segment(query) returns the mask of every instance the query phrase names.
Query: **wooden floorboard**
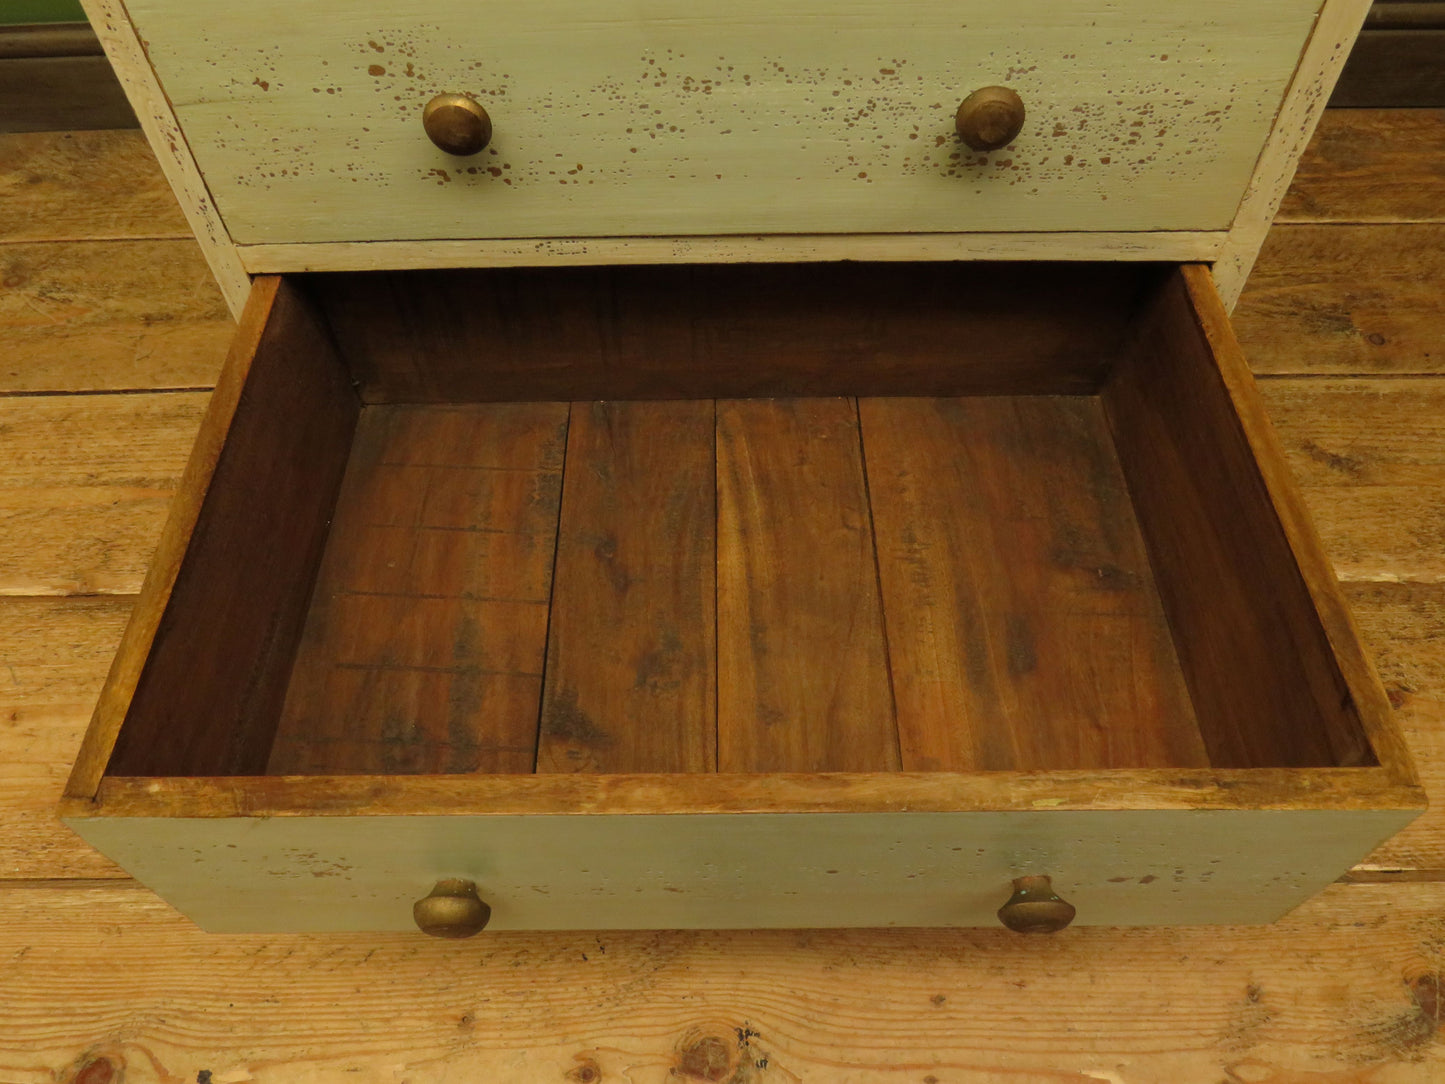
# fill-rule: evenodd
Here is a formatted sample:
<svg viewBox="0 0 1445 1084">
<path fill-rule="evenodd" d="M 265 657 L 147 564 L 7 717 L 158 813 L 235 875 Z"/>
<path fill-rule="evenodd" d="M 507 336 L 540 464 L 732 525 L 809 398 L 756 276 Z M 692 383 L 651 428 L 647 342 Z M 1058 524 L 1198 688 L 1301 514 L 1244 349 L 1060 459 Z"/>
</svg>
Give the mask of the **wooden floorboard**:
<svg viewBox="0 0 1445 1084">
<path fill-rule="evenodd" d="M 0 244 L 39 241 L 98 240 L 149 238 L 191 238 L 190 231 L 150 149 L 138 129 L 82 132 L 0 134 Z"/>
<path fill-rule="evenodd" d="M 1346 581 L 1440 582 L 1445 579 L 1445 377 L 1395 379 L 1263 380 L 1263 397 L 1340 578 Z"/>
<path fill-rule="evenodd" d="M 1020 938 L 1003 930 L 498 934 L 458 945 L 409 935 L 227 936 L 202 934 L 146 892 L 125 888 L 0 890 L 0 1072 L 14 1084 L 124 1079 L 125 1084 L 475 1081 L 664 1084 L 825 1082 L 851 1084 L 1239 1084 L 1419 1084 L 1445 1075 L 1445 1047 L 1438 1043 L 1445 884 L 1335 886 L 1274 926 L 1224 929 L 1073 929 L 1051 938 Z"/>
<path fill-rule="evenodd" d="M 180 240 L 0 244 L 0 326 L 3 330 L 3 348 L 0 352 L 0 393 L 208 387 L 214 383 L 236 327 L 194 241 Z"/>
<path fill-rule="evenodd" d="M 164 392 L 115 395 L 0 396 L 0 595 L 132 594 L 138 591 L 207 400 L 207 393 Z"/>
<path fill-rule="evenodd" d="M 1439 227 L 1401 224 L 1445 220 L 1445 112 L 1329 112 L 1283 213 L 1270 239 L 1239 312 L 1239 331 L 1288 450 L 1437 807 L 1375 853 L 1353 876 L 1366 883 L 1336 886 L 1272 927 L 1222 930 L 1073 930 L 1053 939 L 1019 940 L 996 930 L 502 935 L 456 946 L 409 936 L 221 937 L 202 934 L 66 831 L 51 813 L 198 423 L 205 392 L 147 392 L 205 385 L 224 334 L 190 242 L 158 248 L 164 268 L 140 258 L 145 239 L 185 238 L 185 226 L 138 132 L 0 137 L 0 260 L 22 261 L 28 281 L 0 291 L 0 391 L 0 405 L 0 744 L 0 1079 L 7 1084 L 292 1081 L 785 1082 L 1204 1082 L 1208 1084 L 1413 1084 L 1445 1078 L 1440 1026 L 1445 905 L 1445 743 L 1445 380 L 1439 380 Z M 69 344 L 44 345 L 63 324 Z"/>
<path fill-rule="evenodd" d="M 1327 109 L 1279 212 L 1276 222 L 1445 222 L 1445 109 Z"/>
<path fill-rule="evenodd" d="M 1261 375 L 1399 375 L 1445 373 L 1445 320 L 1441 316 L 1445 287 L 1445 223 L 1356 225 L 1280 225 L 1272 230 L 1232 317 L 1253 369 Z"/>
</svg>

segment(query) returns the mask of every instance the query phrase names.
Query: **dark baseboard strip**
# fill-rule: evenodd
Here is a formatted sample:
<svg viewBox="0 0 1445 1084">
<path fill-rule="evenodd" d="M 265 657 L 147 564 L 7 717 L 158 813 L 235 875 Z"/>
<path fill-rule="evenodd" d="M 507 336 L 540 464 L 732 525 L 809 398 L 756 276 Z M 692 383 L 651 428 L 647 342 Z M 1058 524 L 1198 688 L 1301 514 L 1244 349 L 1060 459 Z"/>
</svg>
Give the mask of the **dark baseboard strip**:
<svg viewBox="0 0 1445 1084">
<path fill-rule="evenodd" d="M 137 121 L 94 32 L 86 22 L 0 27 L 0 133 L 137 128 Z"/>
<path fill-rule="evenodd" d="M 0 27 L 0 60 L 47 57 L 103 56 L 103 48 L 88 23 L 74 23 L 24 24 Z"/>
<path fill-rule="evenodd" d="M 1329 103 L 1332 107 L 1380 108 L 1445 108 L 1445 4 L 1413 4 L 1407 6 L 1439 9 L 1440 25 L 1432 28 L 1416 27 L 1405 29 L 1367 29 L 1360 35 L 1343 70 Z M 1382 5 L 1387 8 L 1406 5 Z"/>
</svg>

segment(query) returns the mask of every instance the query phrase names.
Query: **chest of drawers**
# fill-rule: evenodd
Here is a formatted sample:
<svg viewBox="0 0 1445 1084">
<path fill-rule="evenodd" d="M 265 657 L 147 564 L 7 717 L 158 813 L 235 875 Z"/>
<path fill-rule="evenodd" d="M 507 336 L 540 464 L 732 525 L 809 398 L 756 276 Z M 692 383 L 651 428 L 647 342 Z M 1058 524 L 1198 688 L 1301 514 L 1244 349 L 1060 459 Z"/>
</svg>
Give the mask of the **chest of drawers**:
<svg viewBox="0 0 1445 1084">
<path fill-rule="evenodd" d="M 1026 927 L 1268 921 L 1331 881 L 1424 806 L 1409 759 L 1263 414 L 1225 315 L 1356 25 L 1361 4 L 1184 5 L 778 4 L 508 5 L 256 5 L 222 11 L 140 0 L 90 9 L 242 322 L 152 570 L 72 775 L 63 812 L 74 829 L 207 929 L 266 930 L 565 928 L 986 924 Z M 975 152 L 955 136 L 957 103 L 984 84 L 1008 84 L 1022 100 L 1023 128 L 1003 149 Z M 474 155 L 450 155 L 428 142 L 421 111 L 441 91 L 465 94 L 488 114 L 492 140 Z"/>
</svg>

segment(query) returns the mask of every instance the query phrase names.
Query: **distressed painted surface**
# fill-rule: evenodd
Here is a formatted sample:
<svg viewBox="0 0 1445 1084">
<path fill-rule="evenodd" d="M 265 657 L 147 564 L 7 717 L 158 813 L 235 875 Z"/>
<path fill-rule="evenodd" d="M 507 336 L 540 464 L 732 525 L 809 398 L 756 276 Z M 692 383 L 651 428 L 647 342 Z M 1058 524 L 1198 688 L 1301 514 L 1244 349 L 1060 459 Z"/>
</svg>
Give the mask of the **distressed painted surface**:
<svg viewBox="0 0 1445 1084">
<path fill-rule="evenodd" d="M 1229 227 L 1318 7 L 1318 0 L 1186 2 L 1021 0 L 1003 7 L 983 0 L 833 0 L 654 0 L 626 5 L 590 0 L 448 6 L 419 0 L 262 0 L 246 5 L 197 5 L 175 0 L 134 0 L 129 9 L 236 243 L 495 237 L 1023 230 L 1211 230 Z M 993 154 L 969 153 L 953 136 L 953 110 L 968 91 L 991 82 L 1014 86 L 1030 116 L 1016 144 Z M 486 104 L 496 125 L 493 145 L 474 159 L 453 159 L 430 145 L 420 127 L 422 105 L 443 90 L 470 92 Z"/>
<path fill-rule="evenodd" d="M 1084 925 L 1178 925 L 1269 922 L 1323 888 L 1415 815 L 1415 811 L 1060 811 L 1027 813 L 964 813 L 291 817 L 182 819 L 97 817 L 68 821 L 83 837 L 204 928 L 215 932 L 399 930 L 412 928 L 411 904 L 443 876 L 472 878 L 493 910 L 492 929 L 762 928 L 993 925 L 1015 875 L 1049 873 Z"/>
</svg>

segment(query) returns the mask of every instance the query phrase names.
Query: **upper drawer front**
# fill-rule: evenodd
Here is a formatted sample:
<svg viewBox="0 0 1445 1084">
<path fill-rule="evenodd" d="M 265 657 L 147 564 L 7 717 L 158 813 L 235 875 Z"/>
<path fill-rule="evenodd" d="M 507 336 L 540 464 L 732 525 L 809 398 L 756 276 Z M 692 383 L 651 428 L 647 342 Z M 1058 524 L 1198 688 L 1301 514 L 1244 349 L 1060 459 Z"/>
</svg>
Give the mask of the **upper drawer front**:
<svg viewBox="0 0 1445 1084">
<path fill-rule="evenodd" d="M 1029 0 L 1006 4 L 980 0 L 532 0 L 525 3 L 448 3 L 443 0 L 263 0 L 235 5 L 139 0 L 128 5 L 211 191 L 237 243 L 449 238 L 864 232 L 1227 229 L 1316 14 L 1319 1 Z M 1029 110 L 1024 131 L 1011 147 L 988 155 L 969 151 L 954 137 L 954 111 L 968 91 L 990 83 L 1013 86 Z M 423 105 L 439 92 L 469 92 L 485 104 L 496 126 L 492 147 L 472 159 L 452 158 L 430 145 L 419 122 Z"/>
</svg>

